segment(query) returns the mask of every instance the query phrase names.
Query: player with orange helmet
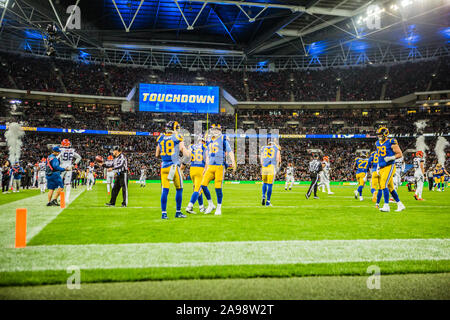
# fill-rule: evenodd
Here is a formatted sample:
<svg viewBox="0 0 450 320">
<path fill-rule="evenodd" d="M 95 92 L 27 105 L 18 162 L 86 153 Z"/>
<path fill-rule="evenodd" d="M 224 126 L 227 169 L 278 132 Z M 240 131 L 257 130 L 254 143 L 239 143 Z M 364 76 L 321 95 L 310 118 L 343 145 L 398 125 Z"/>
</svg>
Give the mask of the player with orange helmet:
<svg viewBox="0 0 450 320">
<path fill-rule="evenodd" d="M 415 199 L 420 201 L 424 199 L 422 199 L 422 194 L 425 177 L 425 170 L 424 168 L 425 164 L 424 155 L 423 151 L 420 150 L 416 152 L 416 156 L 413 160 L 413 166 L 415 170 L 414 175 L 416 186 L 416 190 L 414 196 Z"/>
<path fill-rule="evenodd" d="M 88 167 L 87 170 L 87 189 L 85 190 L 92 190 L 92 188 L 95 182 L 95 175 L 94 177 L 95 169 L 95 164 L 94 162 L 90 162 Z"/>
<path fill-rule="evenodd" d="M 65 191 L 65 201 L 70 204 L 70 196 L 72 185 L 72 171 L 73 161 L 75 158 L 75 164 L 77 164 L 81 161 L 81 157 L 75 150 L 72 146 L 71 142 L 67 139 L 63 139 L 61 142 L 61 146 L 60 148 L 61 152 L 58 157 L 60 164 L 61 168 L 68 168 L 70 169 L 61 173 L 61 177 L 64 183 Z"/>
<path fill-rule="evenodd" d="M 319 172 L 319 177 L 320 181 L 318 185 L 319 189 L 322 187 L 322 192 L 325 192 L 325 187 L 327 188 L 328 194 L 334 194 L 330 189 L 330 165 L 329 158 L 328 156 L 324 156 L 322 162 L 322 171 Z"/>
</svg>

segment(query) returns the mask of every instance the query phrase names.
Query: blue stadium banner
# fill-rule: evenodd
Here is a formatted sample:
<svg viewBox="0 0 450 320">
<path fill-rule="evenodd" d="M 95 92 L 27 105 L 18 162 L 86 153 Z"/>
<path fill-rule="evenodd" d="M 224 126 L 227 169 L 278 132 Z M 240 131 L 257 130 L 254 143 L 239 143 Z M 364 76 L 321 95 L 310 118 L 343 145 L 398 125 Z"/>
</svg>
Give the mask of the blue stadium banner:
<svg viewBox="0 0 450 320">
<path fill-rule="evenodd" d="M 174 112 L 197 113 L 218 113 L 220 105 L 219 87 L 209 86 L 194 86 L 180 85 L 158 84 L 149 84 L 141 83 L 139 86 L 139 111 L 160 112 Z"/>
</svg>

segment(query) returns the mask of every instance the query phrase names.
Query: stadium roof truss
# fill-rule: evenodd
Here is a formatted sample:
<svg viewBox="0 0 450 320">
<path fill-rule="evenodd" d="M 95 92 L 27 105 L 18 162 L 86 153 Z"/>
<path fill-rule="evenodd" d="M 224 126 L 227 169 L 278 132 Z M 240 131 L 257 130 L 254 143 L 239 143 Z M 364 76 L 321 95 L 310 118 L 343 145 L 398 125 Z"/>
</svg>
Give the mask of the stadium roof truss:
<svg viewBox="0 0 450 320">
<path fill-rule="evenodd" d="M 261 71 L 272 70 L 316 68 L 404 62 L 449 55 L 449 42 L 433 40 L 418 44 L 402 44 L 392 38 L 392 33 L 403 32 L 408 40 L 407 23 L 421 23 L 416 21 L 430 15 L 438 15 L 441 20 L 447 21 L 449 1 L 433 0 L 437 5 L 408 16 L 398 13 L 388 12 L 388 21 L 378 29 L 361 31 L 357 18 L 363 16 L 370 5 L 386 6 L 397 0 L 298 0 L 243 1 L 229 0 L 114 0 L 103 1 L 102 12 L 107 12 L 100 24 L 93 19 L 85 19 L 80 30 L 66 29 L 75 12 L 66 10 L 67 4 L 84 6 L 82 13 L 92 4 L 83 0 L 0 0 L 0 50 L 25 52 L 36 55 L 46 55 L 46 25 L 52 21 L 60 29 L 57 50 L 59 58 L 79 59 L 85 62 L 99 62 L 158 68 L 176 67 L 196 69 L 243 69 Z M 113 27 L 102 27 L 115 19 Z M 357 49 L 368 43 L 367 49 Z M 92 11 L 99 10 L 95 6 Z"/>
</svg>

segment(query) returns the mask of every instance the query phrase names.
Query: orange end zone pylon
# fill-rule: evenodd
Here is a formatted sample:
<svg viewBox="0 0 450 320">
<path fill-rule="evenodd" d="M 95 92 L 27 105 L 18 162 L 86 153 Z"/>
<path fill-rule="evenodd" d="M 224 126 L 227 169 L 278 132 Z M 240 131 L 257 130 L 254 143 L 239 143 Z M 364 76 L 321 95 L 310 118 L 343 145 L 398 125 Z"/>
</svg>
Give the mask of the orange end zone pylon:
<svg viewBox="0 0 450 320">
<path fill-rule="evenodd" d="M 61 191 L 60 196 L 60 208 L 63 209 L 64 209 L 66 205 L 65 202 L 65 192 L 63 191 Z"/>
<path fill-rule="evenodd" d="M 16 221 L 15 244 L 15 248 L 21 248 L 26 247 L 26 243 L 27 221 L 27 209 L 23 208 L 17 208 L 16 211 Z"/>
</svg>

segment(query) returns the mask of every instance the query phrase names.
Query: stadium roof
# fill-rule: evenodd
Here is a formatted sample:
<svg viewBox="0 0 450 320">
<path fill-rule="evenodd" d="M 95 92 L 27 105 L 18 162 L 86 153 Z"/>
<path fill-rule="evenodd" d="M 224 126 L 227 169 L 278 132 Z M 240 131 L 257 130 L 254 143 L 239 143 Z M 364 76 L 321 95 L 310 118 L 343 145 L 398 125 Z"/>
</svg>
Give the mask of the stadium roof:
<svg viewBox="0 0 450 320">
<path fill-rule="evenodd" d="M 4 14 L 0 36 L 6 41 L 0 41 L 0 49 L 5 46 L 20 43 L 18 50 L 34 49 L 45 36 L 45 24 L 52 21 L 62 30 L 72 12 L 68 7 L 77 3 L 81 10 L 81 29 L 65 30 L 58 47 L 92 55 L 94 51 L 117 50 L 133 50 L 143 52 L 164 52 L 180 54 L 195 53 L 218 55 L 240 55 L 246 58 L 257 57 L 286 56 L 319 56 L 325 54 L 335 54 L 380 52 L 386 55 L 386 48 L 412 50 L 423 47 L 443 47 L 447 52 L 450 35 L 449 19 L 450 3 L 445 0 L 324 0 L 241 0 L 83 0 L 0 0 L 0 7 L 7 5 L 6 10 L 0 9 Z"/>
</svg>

